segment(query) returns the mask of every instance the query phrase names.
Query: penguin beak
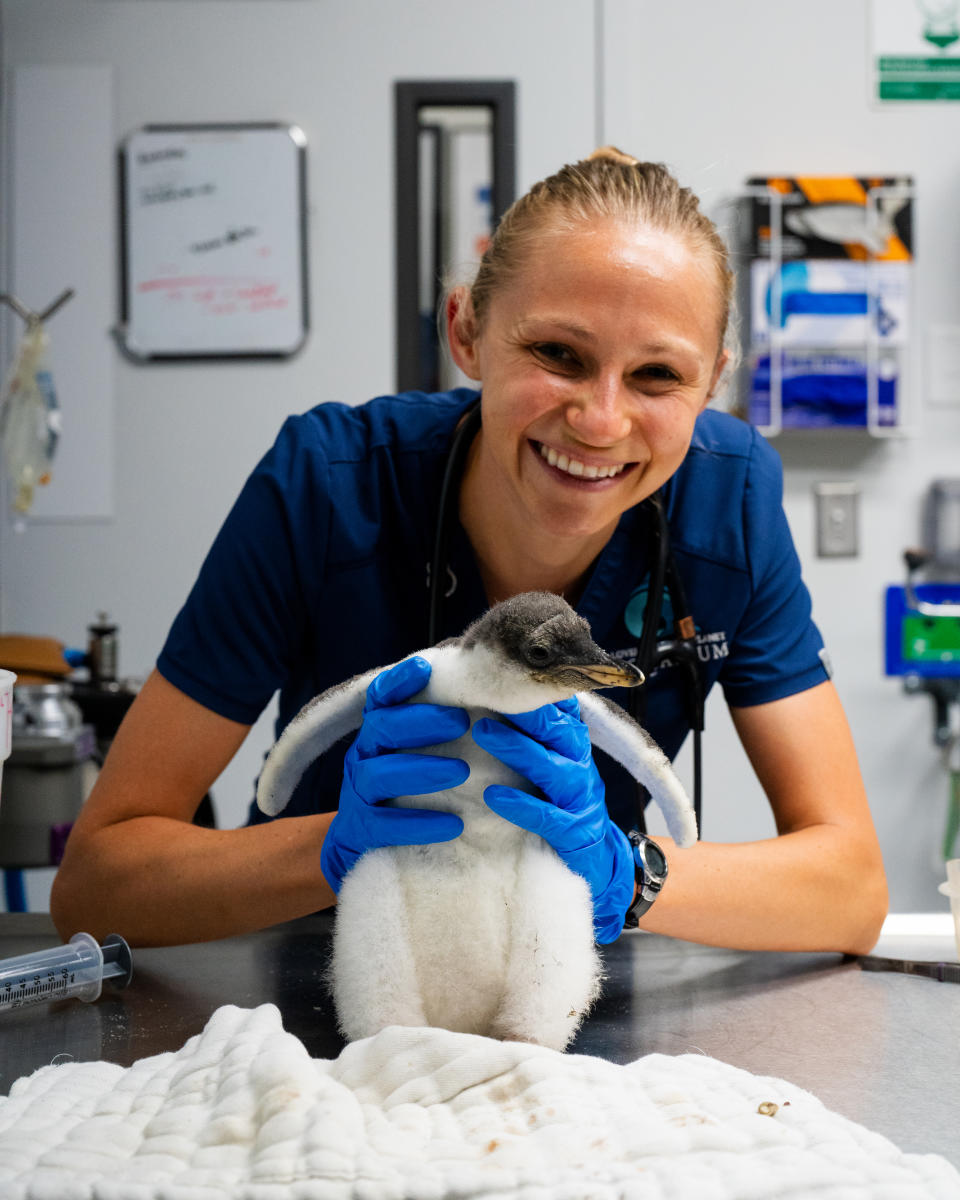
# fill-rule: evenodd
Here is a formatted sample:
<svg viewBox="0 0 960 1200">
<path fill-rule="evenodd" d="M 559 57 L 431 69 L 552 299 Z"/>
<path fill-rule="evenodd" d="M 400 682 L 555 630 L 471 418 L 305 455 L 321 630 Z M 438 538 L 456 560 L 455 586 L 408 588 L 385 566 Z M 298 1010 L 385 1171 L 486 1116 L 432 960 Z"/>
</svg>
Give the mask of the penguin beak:
<svg viewBox="0 0 960 1200">
<path fill-rule="evenodd" d="M 608 662 L 600 662 L 592 664 L 577 664 L 572 670 L 583 677 L 591 688 L 634 687 L 642 685 L 645 678 L 643 672 L 631 663 L 620 663 L 613 659 Z"/>
</svg>

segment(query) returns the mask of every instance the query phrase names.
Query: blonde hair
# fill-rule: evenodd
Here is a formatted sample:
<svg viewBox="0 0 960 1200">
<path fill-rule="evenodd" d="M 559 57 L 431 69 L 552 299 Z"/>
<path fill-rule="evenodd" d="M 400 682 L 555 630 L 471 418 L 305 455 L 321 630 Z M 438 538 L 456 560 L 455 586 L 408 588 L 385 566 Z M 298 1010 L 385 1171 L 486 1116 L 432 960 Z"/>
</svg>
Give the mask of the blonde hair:
<svg viewBox="0 0 960 1200">
<path fill-rule="evenodd" d="M 639 161 L 613 146 L 603 146 L 578 163 L 564 165 L 557 173 L 537 183 L 507 210 L 492 237 L 469 290 L 475 332 L 483 326 L 493 295 L 522 269 L 527 249 L 547 228 L 570 229 L 583 223 L 605 218 L 640 223 L 682 239 L 693 250 L 704 255 L 714 268 L 720 305 L 719 344 L 723 347 L 730 323 L 734 279 L 726 246 L 712 221 L 701 212 L 696 194 L 681 185 L 663 164 Z"/>
</svg>

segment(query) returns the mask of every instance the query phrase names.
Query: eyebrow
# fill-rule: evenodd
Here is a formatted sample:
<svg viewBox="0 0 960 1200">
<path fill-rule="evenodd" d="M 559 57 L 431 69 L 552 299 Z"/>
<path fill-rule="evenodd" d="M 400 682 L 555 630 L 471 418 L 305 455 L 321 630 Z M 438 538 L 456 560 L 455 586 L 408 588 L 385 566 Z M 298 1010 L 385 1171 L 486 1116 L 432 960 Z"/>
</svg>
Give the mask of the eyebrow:
<svg viewBox="0 0 960 1200">
<path fill-rule="evenodd" d="M 595 334 L 586 328 L 564 320 L 547 317 L 526 318 L 518 322 L 517 328 L 523 337 L 532 335 L 534 327 L 539 328 L 547 325 L 552 329 L 560 330 L 586 341 L 594 343 L 598 340 Z"/>
</svg>

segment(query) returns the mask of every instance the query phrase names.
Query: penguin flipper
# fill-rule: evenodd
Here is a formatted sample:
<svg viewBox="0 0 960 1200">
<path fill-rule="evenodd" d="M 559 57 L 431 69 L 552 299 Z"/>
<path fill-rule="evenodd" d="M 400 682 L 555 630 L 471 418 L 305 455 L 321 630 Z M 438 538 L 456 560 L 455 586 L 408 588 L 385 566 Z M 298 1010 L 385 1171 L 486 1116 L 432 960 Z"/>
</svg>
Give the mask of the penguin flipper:
<svg viewBox="0 0 960 1200">
<path fill-rule="evenodd" d="M 308 702 L 285 728 L 266 759 L 257 787 L 257 804 L 260 810 L 270 816 L 276 816 L 285 808 L 296 785 L 307 767 L 339 739 L 360 727 L 367 687 L 383 668 L 376 668 L 327 690 Z"/>
<path fill-rule="evenodd" d="M 664 816 L 670 834 L 678 846 L 685 847 L 695 843 L 698 835 L 693 806 L 667 757 L 646 731 L 621 708 L 604 697 L 591 693 L 577 693 L 582 718 L 588 727 L 592 743 L 622 764 L 636 780 L 647 788 Z"/>
</svg>

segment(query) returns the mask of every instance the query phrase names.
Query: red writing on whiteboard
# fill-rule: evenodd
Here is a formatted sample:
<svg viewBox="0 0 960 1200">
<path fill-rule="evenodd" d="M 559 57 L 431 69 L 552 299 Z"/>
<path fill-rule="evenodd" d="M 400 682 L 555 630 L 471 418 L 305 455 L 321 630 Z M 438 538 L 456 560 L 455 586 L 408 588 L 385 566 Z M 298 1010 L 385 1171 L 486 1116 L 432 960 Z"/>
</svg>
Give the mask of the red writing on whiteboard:
<svg viewBox="0 0 960 1200">
<path fill-rule="evenodd" d="M 201 276 L 171 276 L 142 281 L 137 286 L 137 291 L 142 293 L 171 289 L 210 286 L 215 287 L 235 284 L 239 281 L 229 277 Z"/>
<path fill-rule="evenodd" d="M 142 281 L 136 291 L 145 294 L 160 294 L 166 302 L 188 303 L 207 313 L 221 316 L 288 308 L 291 300 L 282 294 L 279 283 L 247 277 L 240 278 L 209 276 L 172 276 Z"/>
</svg>

